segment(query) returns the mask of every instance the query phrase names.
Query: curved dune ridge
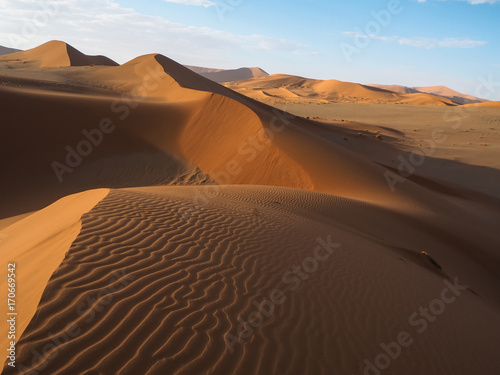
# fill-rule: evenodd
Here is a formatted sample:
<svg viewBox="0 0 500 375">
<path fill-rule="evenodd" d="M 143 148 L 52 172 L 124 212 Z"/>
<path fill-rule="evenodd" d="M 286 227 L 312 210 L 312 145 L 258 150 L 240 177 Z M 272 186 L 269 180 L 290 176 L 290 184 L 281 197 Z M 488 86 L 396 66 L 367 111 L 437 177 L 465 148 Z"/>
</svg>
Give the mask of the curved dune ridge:
<svg viewBox="0 0 500 375">
<path fill-rule="evenodd" d="M 18 371 L 5 367 L 3 374 L 66 374 L 85 373 L 108 374 L 189 374 L 197 373 L 304 374 L 362 373 L 366 361 L 372 361 L 382 350 L 379 344 L 395 341 L 404 330 L 413 340 L 390 365 L 387 374 L 458 373 L 476 373 L 493 374 L 500 364 L 494 343 L 499 339 L 498 314 L 484 300 L 465 288 L 457 292 L 458 296 L 429 328 L 418 334 L 423 325 L 408 321 L 411 314 L 439 297 L 443 289 L 456 282 L 444 263 L 439 269 L 423 255 L 411 250 L 413 240 L 407 238 L 408 250 L 381 240 L 390 230 L 378 237 L 361 235 L 343 222 L 344 211 L 358 219 L 375 208 L 339 197 L 292 189 L 236 186 L 219 188 L 205 205 L 193 204 L 193 187 L 148 188 L 111 191 L 95 208 L 82 217 L 82 230 L 46 287 L 36 314 L 18 344 Z M 236 343 L 227 334 L 237 335 L 238 324 L 260 308 L 263 316 L 254 315 L 252 332 Z M 278 288 L 283 293 L 274 305 L 263 304 Z M 420 244 L 433 238 L 432 232 L 418 231 Z M 301 264 L 304 278 L 300 279 L 288 271 Z M 380 218 L 392 214 L 380 210 Z M 315 254 L 322 259 L 314 262 Z"/>
<path fill-rule="evenodd" d="M 41 68 L 46 67 L 58 67 L 81 66 L 97 65 L 114 66 L 119 64 L 104 56 L 89 56 L 82 53 L 67 43 L 60 41 L 51 41 L 32 49 L 1 56 L 0 57 L 0 62 L 10 62 L 31 63 L 36 66 Z"/>
<path fill-rule="evenodd" d="M 93 191 L 89 191 L 66 197 L 18 222 L 2 229 L 2 239 L 0 243 L 0 252 L 5 260 L 15 264 L 15 273 L 18 279 L 16 306 L 18 313 L 16 328 L 18 336 L 20 336 L 34 315 L 45 287 L 52 274 L 59 266 L 74 239 L 78 236 L 81 226 L 80 218 L 82 214 L 92 209 L 108 192 L 107 188 Z M 1 347 L 8 348 L 7 325 L 2 324 L 0 330 L 1 335 L 0 342 Z M 0 286 L 3 290 L 7 290 L 7 265 L 0 270 Z"/>
<path fill-rule="evenodd" d="M 383 88 L 335 80 L 323 80 L 307 79 L 302 77 L 280 74 L 266 76 L 235 82 L 225 83 L 226 86 L 249 97 L 266 102 L 272 102 L 288 100 L 294 103 L 366 103 L 423 105 L 454 106 L 458 104 L 447 98 L 415 91 L 394 92 L 391 87 Z"/>
</svg>

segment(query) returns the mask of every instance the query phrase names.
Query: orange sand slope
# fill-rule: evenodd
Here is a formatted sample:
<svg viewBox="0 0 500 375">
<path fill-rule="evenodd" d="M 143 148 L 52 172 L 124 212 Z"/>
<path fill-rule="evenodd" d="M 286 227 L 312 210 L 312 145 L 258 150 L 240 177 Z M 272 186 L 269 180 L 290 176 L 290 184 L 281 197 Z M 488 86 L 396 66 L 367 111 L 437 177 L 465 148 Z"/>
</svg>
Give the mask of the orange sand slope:
<svg viewBox="0 0 500 375">
<path fill-rule="evenodd" d="M 115 66 L 119 64 L 104 56 L 87 56 L 66 43 L 59 41 L 50 41 L 38 47 L 25 51 L 0 56 L 0 62 L 19 62 L 38 67 L 59 67 L 76 66 L 99 65 L 104 65 Z"/>
<path fill-rule="evenodd" d="M 500 108 L 500 102 L 498 101 L 494 101 L 490 102 L 478 103 L 471 104 L 467 104 L 467 107 L 475 107 L 494 108 Z"/>
<path fill-rule="evenodd" d="M 387 374 L 445 374 L 466 373 L 494 374 L 500 364 L 496 349 L 499 335 L 498 312 L 477 291 L 462 287 L 467 277 L 456 279 L 451 267 L 459 259 L 467 265 L 471 273 L 484 274 L 474 255 L 446 258 L 457 251 L 457 232 L 439 233 L 453 219 L 441 217 L 434 227 L 429 225 L 433 217 L 412 219 L 363 203 L 329 195 L 284 188 L 230 186 L 216 188 L 206 202 L 192 202 L 199 187 L 178 187 L 113 190 L 91 211 L 82 217 L 83 229 L 47 286 L 36 313 L 17 347 L 21 373 L 60 374 L 90 373 L 115 374 L 192 374 L 196 373 L 299 374 L 362 373 L 366 361 L 373 361 L 383 350 L 379 343 L 390 344 L 403 334 L 408 345 L 391 364 Z M 431 305 L 431 323 L 421 316 L 419 308 Z M 436 261 L 418 252 L 423 248 L 436 255 Z M 2 374 L 19 373 L 7 367 Z M 244 323 L 250 320 L 252 325 L 245 332 Z M 468 224 L 453 227 L 461 232 Z"/>
<path fill-rule="evenodd" d="M 457 104 L 449 99 L 424 93 L 399 93 L 380 88 L 353 83 L 331 80 L 324 81 L 280 74 L 225 84 L 229 88 L 255 99 L 270 103 L 277 102 L 306 103 L 354 103 L 399 104 L 428 105 L 447 105 L 452 106 Z"/>
<path fill-rule="evenodd" d="M 466 104 L 478 102 L 487 102 L 487 100 L 476 97 L 475 96 L 467 95 L 461 93 L 444 86 L 429 86 L 425 87 L 416 87 L 414 88 L 420 92 L 427 93 L 444 97 L 448 98 L 455 102 L 459 104 Z"/>
<path fill-rule="evenodd" d="M 5 262 L 15 262 L 15 273 L 18 281 L 17 290 L 16 306 L 18 311 L 16 330 L 20 336 L 34 315 L 43 292 L 48 281 L 63 260 L 71 244 L 79 234 L 81 227 L 80 216 L 90 210 L 109 192 L 105 189 L 100 189 L 66 197 L 46 208 L 2 230 L 2 240 L 0 244 L 0 252 Z M 2 347 L 8 348 L 7 325 L 1 324 L 0 329 L 1 335 L 0 343 Z M 3 290 L 7 290 L 7 265 L 0 270 L 0 286 Z"/>
<path fill-rule="evenodd" d="M 17 369 L 5 365 L 2 374 L 346 374 L 374 373 L 374 362 L 387 367 L 383 374 L 496 374 L 500 365 L 498 354 L 500 306 L 500 234 L 497 229 L 500 218 L 500 202 L 494 197 L 418 174 L 418 167 L 408 175 L 383 162 L 387 155 L 400 155 L 392 140 L 358 135 L 341 124 L 324 124 L 291 115 L 224 87 L 161 55 L 144 55 L 120 66 L 58 66 L 65 61 L 71 62 L 71 47 L 56 41 L 23 53 L 28 64 L 8 56 L 0 64 L 0 106 L 3 136 L 0 159 L 3 163 L 2 219 L 45 208 L 0 231 L 1 259 L 19 263 L 19 310 L 24 315 L 18 328 Z M 389 91 L 336 81 L 317 81 L 279 75 L 238 82 L 249 90 L 303 101 L 307 89 L 314 100 L 399 100 L 404 97 Z M 449 100 L 426 94 L 407 94 L 408 100 L 454 105 Z M 0 287 L 6 289 L 4 274 Z"/>
</svg>

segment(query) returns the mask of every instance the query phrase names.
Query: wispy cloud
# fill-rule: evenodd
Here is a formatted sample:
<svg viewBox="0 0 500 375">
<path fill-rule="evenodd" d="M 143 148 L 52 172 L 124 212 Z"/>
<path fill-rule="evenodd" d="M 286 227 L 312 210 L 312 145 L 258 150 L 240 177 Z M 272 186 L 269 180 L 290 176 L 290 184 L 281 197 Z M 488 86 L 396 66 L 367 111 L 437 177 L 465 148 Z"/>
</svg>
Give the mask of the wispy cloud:
<svg viewBox="0 0 500 375">
<path fill-rule="evenodd" d="M 398 38 L 397 42 L 402 45 L 406 45 L 421 48 L 431 49 L 436 48 L 472 48 L 480 46 L 487 44 L 487 41 L 478 41 L 469 39 L 447 38 L 439 40 L 438 39 L 420 38 L 411 39 L 409 38 Z"/>
<path fill-rule="evenodd" d="M 204 27 L 198 27 L 174 23 L 162 17 L 141 14 L 132 9 L 122 7 L 113 0 L 61 0 L 57 2 L 57 12 L 53 15 L 40 17 L 42 11 L 35 3 L 24 0 L 2 0 L 0 4 L 0 40 L 2 45 L 24 49 L 31 48 L 52 39 L 64 40 L 87 53 L 108 55 L 122 63 L 141 54 L 152 53 L 161 53 L 182 63 L 224 65 L 238 60 L 238 56 L 251 55 L 251 51 L 263 51 L 269 54 L 297 54 L 309 52 L 308 46 L 292 41 L 260 34 L 247 35 Z M 33 23 L 32 19 L 47 19 L 47 23 Z M 199 3 L 204 1 L 190 0 Z"/>
<path fill-rule="evenodd" d="M 367 35 L 354 31 L 343 32 L 343 35 L 355 38 L 368 38 L 385 42 L 389 42 L 420 48 L 430 49 L 439 48 L 472 48 L 482 46 L 488 43 L 485 41 L 481 41 L 468 39 L 452 38 L 437 39 L 431 38 L 423 38 L 419 37 L 411 38 L 395 36 L 389 37 L 374 35 Z"/>
<path fill-rule="evenodd" d="M 188 5 L 201 6 L 205 7 L 209 7 L 215 5 L 215 3 L 211 1 L 207 0 L 162 0 L 168 2 L 181 4 Z"/>
</svg>

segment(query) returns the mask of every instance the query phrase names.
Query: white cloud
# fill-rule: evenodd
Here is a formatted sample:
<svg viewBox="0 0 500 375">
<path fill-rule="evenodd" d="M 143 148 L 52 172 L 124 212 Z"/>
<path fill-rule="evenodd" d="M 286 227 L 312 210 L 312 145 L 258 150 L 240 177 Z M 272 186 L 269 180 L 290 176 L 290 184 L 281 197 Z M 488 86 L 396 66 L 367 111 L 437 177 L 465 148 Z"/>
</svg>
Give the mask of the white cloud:
<svg viewBox="0 0 500 375">
<path fill-rule="evenodd" d="M 477 41 L 469 39 L 447 38 L 439 40 L 438 39 L 422 38 L 396 38 L 397 42 L 402 45 L 406 45 L 421 48 L 431 49 L 436 48 L 472 48 L 488 44 L 484 41 Z"/>
<path fill-rule="evenodd" d="M 288 55 L 308 52 L 307 47 L 296 42 L 258 34 L 250 35 L 237 34 L 205 27 L 197 27 L 174 23 L 162 17 L 140 14 L 132 9 L 122 7 L 112 0 L 59 0 L 45 3 L 52 6 L 46 10 L 42 10 L 42 3 L 26 0 L 3 0 L 0 4 L 0 45 L 22 49 L 28 49 L 53 39 L 63 40 L 88 54 L 104 54 L 122 63 L 142 54 L 151 53 L 161 53 L 182 63 L 220 65 L 241 64 L 253 57 L 253 51 L 264 51 L 269 54 L 281 53 Z"/>
<path fill-rule="evenodd" d="M 368 38 L 385 42 L 389 42 L 420 48 L 430 49 L 439 48 L 473 48 L 487 44 L 487 42 L 468 39 L 450 38 L 439 39 L 429 38 L 422 38 L 418 37 L 414 38 L 410 38 L 395 36 L 390 37 L 374 35 L 367 35 L 354 31 L 343 32 L 343 35 L 354 38 Z"/>
<path fill-rule="evenodd" d="M 207 0 L 163 0 L 163 1 L 181 4 L 188 5 L 201 6 L 205 7 L 209 7 L 215 5 L 215 3 L 211 1 Z"/>
</svg>

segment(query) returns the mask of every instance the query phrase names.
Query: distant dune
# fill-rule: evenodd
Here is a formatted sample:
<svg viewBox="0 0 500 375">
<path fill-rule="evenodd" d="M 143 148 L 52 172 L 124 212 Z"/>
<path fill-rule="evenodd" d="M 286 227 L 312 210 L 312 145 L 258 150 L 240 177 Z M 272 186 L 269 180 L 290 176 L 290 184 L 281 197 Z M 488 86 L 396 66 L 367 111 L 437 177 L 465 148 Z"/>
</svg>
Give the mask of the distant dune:
<svg viewBox="0 0 500 375">
<path fill-rule="evenodd" d="M 228 70 L 206 68 L 191 66 L 185 66 L 195 72 L 213 81 L 220 83 L 237 81 L 266 76 L 268 76 L 268 73 L 261 69 L 256 67 L 252 68 L 243 68 Z"/>
<path fill-rule="evenodd" d="M 0 55 L 4 55 L 13 53 L 18 52 L 22 51 L 21 50 L 0 46 Z"/>
<path fill-rule="evenodd" d="M 398 93 L 385 89 L 353 83 L 331 80 L 322 81 L 295 76 L 278 74 L 237 82 L 227 83 L 226 86 L 242 94 L 267 103 L 315 103 L 367 103 L 390 104 L 435 105 L 447 105 L 452 106 L 457 104 L 448 99 L 422 93 Z"/>
<path fill-rule="evenodd" d="M 376 87 L 400 93 L 425 93 L 435 95 L 449 99 L 455 103 L 460 104 L 465 104 L 487 102 L 487 100 L 478 98 L 470 95 L 466 95 L 453 90 L 447 87 L 443 86 L 415 87 L 410 87 L 395 85 L 385 85 L 371 84 L 367 86 Z"/>
<path fill-rule="evenodd" d="M 119 64 L 104 56 L 89 56 L 82 53 L 70 45 L 60 41 L 51 41 L 32 49 L 11 54 L 0 57 L 0 62 L 5 62 L 18 61 L 29 64 L 35 67 L 58 67 L 79 66 L 100 65 L 115 66 Z"/>
<path fill-rule="evenodd" d="M 386 85 L 368 84 L 367 86 L 375 87 L 391 91 L 398 93 L 404 93 L 402 94 L 409 93 L 419 93 L 419 91 L 414 88 L 404 86 L 396 85 Z"/>
<path fill-rule="evenodd" d="M 17 262 L 16 369 L 5 363 L 2 375 L 123 374 L 173 375 L 212 374 L 286 375 L 381 374 L 397 375 L 498 374 L 500 284 L 500 202 L 496 198 L 440 179 L 420 175 L 416 163 L 439 162 L 438 170 L 454 171 L 451 160 L 423 157 L 418 146 L 400 145 L 404 132 L 389 128 L 383 138 L 368 122 L 360 132 L 344 122 L 316 122 L 281 111 L 252 98 L 319 104 L 324 102 L 403 103 L 455 106 L 449 99 L 422 93 L 399 93 L 353 83 L 312 80 L 293 76 L 273 75 L 221 85 L 160 54 L 143 55 L 119 66 L 104 57 L 87 56 L 60 41 L 0 59 L 0 87 L 2 184 L 1 217 L 12 221 L 0 231 L 0 290 L 6 302 L 8 262 Z M 0 325 L 0 347 L 9 349 L 8 324 Z M 34 211 L 30 216 L 12 217 Z"/>
<path fill-rule="evenodd" d="M 489 102 L 484 102 L 480 103 L 468 104 L 465 106 L 470 107 L 474 107 L 493 108 L 500 108 L 500 101 L 493 101 Z"/>
<path fill-rule="evenodd" d="M 455 102 L 459 104 L 465 104 L 481 102 L 487 102 L 487 100 L 478 98 L 470 95 L 466 95 L 453 90 L 447 87 L 441 86 L 432 86 L 428 87 L 414 87 L 418 91 L 432 94 L 437 95 L 448 98 Z"/>
</svg>

